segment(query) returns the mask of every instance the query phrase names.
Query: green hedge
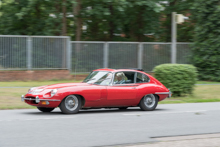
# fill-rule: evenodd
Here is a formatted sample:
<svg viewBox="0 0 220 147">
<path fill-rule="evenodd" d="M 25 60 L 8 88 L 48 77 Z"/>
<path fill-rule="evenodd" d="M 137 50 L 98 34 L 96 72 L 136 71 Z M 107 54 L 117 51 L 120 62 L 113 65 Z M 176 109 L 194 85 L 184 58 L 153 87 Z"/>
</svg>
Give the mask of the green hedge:
<svg viewBox="0 0 220 147">
<path fill-rule="evenodd" d="M 191 94 L 193 90 L 193 88 L 196 82 L 197 78 L 197 69 L 193 65 L 183 64 L 162 64 L 157 66 L 153 69 L 153 70 L 155 74 L 155 78 L 159 80 L 162 83 L 168 88 L 170 89 L 173 94 L 173 96 L 180 96 L 186 94 Z"/>
<path fill-rule="evenodd" d="M 197 68 L 199 74 L 198 76 L 199 80 L 212 81 L 220 81 L 220 30 L 220 14 L 220 9 L 219 0 L 197 0 L 192 3 L 192 20 L 195 22 L 194 27 L 194 36 L 192 50 L 192 62 Z"/>
</svg>

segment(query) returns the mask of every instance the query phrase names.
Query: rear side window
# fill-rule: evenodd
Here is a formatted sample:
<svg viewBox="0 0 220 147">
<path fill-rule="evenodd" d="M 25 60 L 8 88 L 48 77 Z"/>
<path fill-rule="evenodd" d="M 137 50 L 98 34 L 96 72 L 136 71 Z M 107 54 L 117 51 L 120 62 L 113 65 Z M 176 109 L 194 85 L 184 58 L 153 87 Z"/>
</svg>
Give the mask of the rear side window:
<svg viewBox="0 0 220 147">
<path fill-rule="evenodd" d="M 134 83 L 135 76 L 135 72 L 129 72 L 125 71 L 127 72 L 117 72 L 115 75 L 114 79 L 113 84 L 129 84 Z"/>
<path fill-rule="evenodd" d="M 147 75 L 141 73 L 137 73 L 136 82 L 137 83 L 145 83 L 149 82 L 150 79 L 149 78 Z"/>
</svg>

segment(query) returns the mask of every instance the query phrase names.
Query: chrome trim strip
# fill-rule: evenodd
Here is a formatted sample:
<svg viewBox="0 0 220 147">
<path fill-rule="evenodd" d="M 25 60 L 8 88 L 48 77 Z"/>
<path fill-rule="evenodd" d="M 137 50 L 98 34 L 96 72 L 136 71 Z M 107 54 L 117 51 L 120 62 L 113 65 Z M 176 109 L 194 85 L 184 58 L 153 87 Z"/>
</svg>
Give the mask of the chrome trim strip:
<svg viewBox="0 0 220 147">
<path fill-rule="evenodd" d="M 168 98 L 170 98 L 172 96 L 172 92 L 170 91 L 168 92 L 155 92 L 155 94 L 168 94 Z"/>
<path fill-rule="evenodd" d="M 111 86 L 117 87 L 128 86 L 135 86 L 135 87 L 139 85 L 135 85 L 131 84 L 133 85 L 121 84 L 115 84 Z"/>
<path fill-rule="evenodd" d="M 60 101 L 62 100 L 50 99 L 38 99 L 41 101 Z M 29 98 L 22 98 L 25 100 L 31 100 L 35 101 L 37 99 Z"/>
<path fill-rule="evenodd" d="M 170 94 L 170 92 L 155 92 L 155 94 Z"/>
</svg>

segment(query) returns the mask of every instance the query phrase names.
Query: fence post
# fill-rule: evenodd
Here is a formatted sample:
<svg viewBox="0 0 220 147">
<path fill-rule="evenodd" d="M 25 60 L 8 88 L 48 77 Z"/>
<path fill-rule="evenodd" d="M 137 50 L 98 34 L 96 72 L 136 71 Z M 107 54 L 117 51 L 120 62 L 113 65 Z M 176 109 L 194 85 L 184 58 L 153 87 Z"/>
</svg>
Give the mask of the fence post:
<svg viewBox="0 0 220 147">
<path fill-rule="evenodd" d="M 32 38 L 33 37 L 29 36 L 27 38 L 27 69 L 30 70 L 32 69 Z"/>
<path fill-rule="evenodd" d="M 142 69 L 143 64 L 142 66 L 143 59 L 142 61 L 143 55 L 143 43 L 139 43 L 138 46 L 138 57 L 137 58 L 138 62 L 137 60 L 138 66 L 139 67 L 137 68 Z"/>
<path fill-rule="evenodd" d="M 177 33 L 176 32 L 177 28 L 176 21 L 176 12 L 172 12 L 172 40 L 171 55 L 171 63 L 174 64 L 176 63 L 176 42 L 177 36 L 176 38 Z"/>
<path fill-rule="evenodd" d="M 103 59 L 104 63 L 103 61 L 103 68 L 108 68 L 108 61 L 109 57 L 108 59 L 109 55 L 109 44 L 110 43 L 106 42 L 104 44 L 103 53 L 104 51 Z"/>
<path fill-rule="evenodd" d="M 66 54 L 67 58 L 67 65 L 66 65 L 69 71 L 72 72 L 72 46 L 71 41 L 69 36 L 67 39 L 67 53 L 66 51 L 67 55 Z"/>
</svg>

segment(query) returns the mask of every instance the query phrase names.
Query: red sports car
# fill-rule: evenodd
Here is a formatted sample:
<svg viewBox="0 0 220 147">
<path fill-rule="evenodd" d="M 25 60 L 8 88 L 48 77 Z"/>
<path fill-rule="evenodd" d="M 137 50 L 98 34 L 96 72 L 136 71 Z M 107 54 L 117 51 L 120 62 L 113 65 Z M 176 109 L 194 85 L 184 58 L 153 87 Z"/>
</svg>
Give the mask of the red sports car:
<svg viewBox="0 0 220 147">
<path fill-rule="evenodd" d="M 101 108 L 114 108 L 125 109 L 128 107 L 135 107 L 139 106 L 141 110 L 148 111 L 154 110 L 157 107 L 158 101 L 161 101 L 168 97 L 171 97 L 171 92 L 161 83 L 153 77 L 147 74 L 140 69 L 98 69 L 92 71 L 85 79 L 82 83 L 68 83 L 58 84 L 36 87 L 31 88 L 25 96 L 22 95 L 21 99 L 30 105 L 35 106 L 42 112 L 50 112 L 57 107 L 59 107 L 63 113 L 70 114 L 77 113 L 80 109 Z"/>
</svg>

